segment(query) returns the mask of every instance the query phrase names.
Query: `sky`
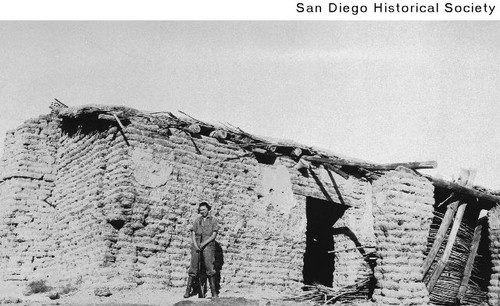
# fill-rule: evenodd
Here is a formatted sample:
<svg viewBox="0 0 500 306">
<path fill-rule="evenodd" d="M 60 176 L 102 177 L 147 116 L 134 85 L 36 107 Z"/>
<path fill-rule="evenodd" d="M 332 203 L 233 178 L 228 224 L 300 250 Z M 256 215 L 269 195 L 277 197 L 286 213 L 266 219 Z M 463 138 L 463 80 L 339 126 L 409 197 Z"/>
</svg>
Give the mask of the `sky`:
<svg viewBox="0 0 500 306">
<path fill-rule="evenodd" d="M 500 119 L 500 51 L 500 23 L 496 21 L 292 21 L 85 21 L 47 21 L 43 22 L 1 21 L 0 26 L 0 147 L 3 148 L 3 135 L 26 120 L 49 112 L 49 105 L 55 98 L 70 106 L 90 104 L 121 105 L 149 111 L 183 111 L 199 119 L 217 124 L 228 122 L 254 134 L 292 140 L 355 158 L 380 163 L 436 160 L 438 168 L 427 173 L 450 180 L 457 177 L 461 168 L 477 168 L 475 184 L 500 190 Z"/>
</svg>

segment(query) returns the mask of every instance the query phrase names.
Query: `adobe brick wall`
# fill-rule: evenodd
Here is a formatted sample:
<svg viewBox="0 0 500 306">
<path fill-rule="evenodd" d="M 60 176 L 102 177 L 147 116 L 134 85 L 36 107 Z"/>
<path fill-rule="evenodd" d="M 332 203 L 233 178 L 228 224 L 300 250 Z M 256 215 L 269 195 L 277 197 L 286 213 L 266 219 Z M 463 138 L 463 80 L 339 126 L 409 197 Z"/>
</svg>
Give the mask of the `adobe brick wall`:
<svg viewBox="0 0 500 306">
<path fill-rule="evenodd" d="M 49 227 L 53 220 L 54 207 L 51 198 L 52 191 L 55 186 L 56 167 L 54 158 L 56 150 L 54 145 L 57 141 L 58 134 L 56 124 L 45 115 L 37 119 L 27 121 L 16 130 L 8 132 L 6 136 L 4 153 L 0 163 L 0 281 L 25 281 L 40 267 L 48 264 L 55 257 L 51 252 L 52 243 L 49 238 L 51 234 Z"/>
<path fill-rule="evenodd" d="M 496 206 L 488 212 L 489 238 L 490 242 L 489 249 L 491 253 L 492 264 L 491 271 L 492 269 L 490 282 L 488 288 L 488 305 L 500 305 L 500 206 Z"/>
<path fill-rule="evenodd" d="M 428 291 L 422 280 L 423 276 L 422 266 L 425 259 L 424 253 L 426 249 L 428 234 L 433 215 L 434 195 L 434 186 L 426 179 L 417 175 L 411 170 L 400 167 L 394 171 L 389 171 L 373 184 L 373 205 L 374 225 L 378 258 L 375 270 L 375 276 L 377 280 L 377 287 L 374 293 L 374 298 L 379 305 L 427 305 L 429 301 Z"/>
<path fill-rule="evenodd" d="M 135 118 L 124 130 L 129 146 L 115 127 L 70 133 L 61 129 L 60 118 L 43 116 L 28 122 L 8 135 L 0 169 L 0 281 L 27 280 L 43 278 L 53 285 L 79 281 L 92 288 L 103 286 L 116 290 L 141 286 L 152 289 L 160 289 L 185 286 L 189 258 L 189 228 L 196 215 L 197 204 L 204 199 L 213 205 L 213 214 L 220 220 L 222 227 L 218 239 L 223 255 L 221 278 L 223 289 L 232 290 L 265 289 L 283 291 L 301 286 L 306 224 L 305 201 L 308 196 L 326 199 L 313 177 L 305 177 L 294 168 L 295 162 L 286 158 L 278 158 L 274 165 L 261 164 L 239 147 L 231 143 L 223 144 L 212 138 L 203 136 L 194 140 L 201 154 L 197 153 L 191 139 L 185 133 L 172 129 L 173 135 L 168 137 L 165 129 L 144 119 Z M 345 203 L 352 206 L 335 226 L 349 228 L 362 244 L 373 244 L 375 238 L 371 224 L 371 184 L 352 177 L 346 180 L 334 174 Z M 337 253 L 335 277 L 337 286 L 347 285 L 369 274 L 370 270 L 360 253 L 356 251 Z M 318 170 L 320 180 L 335 202 L 340 202 L 326 172 Z M 356 245 L 346 235 L 339 235 L 334 238 L 338 248 L 348 248 Z"/>
</svg>

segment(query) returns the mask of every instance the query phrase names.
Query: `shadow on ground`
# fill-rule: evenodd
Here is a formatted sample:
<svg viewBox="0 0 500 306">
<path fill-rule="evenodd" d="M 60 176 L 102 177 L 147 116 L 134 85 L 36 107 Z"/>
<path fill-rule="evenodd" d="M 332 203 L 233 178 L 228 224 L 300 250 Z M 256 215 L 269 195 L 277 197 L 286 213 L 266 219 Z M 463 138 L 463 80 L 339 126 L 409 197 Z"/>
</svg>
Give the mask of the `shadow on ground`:
<svg viewBox="0 0 500 306">
<path fill-rule="evenodd" d="M 184 300 L 176 303 L 172 306 L 305 306 L 311 304 L 305 303 L 289 302 L 285 301 L 273 300 L 262 300 L 248 299 L 241 297 L 222 297 L 215 300 L 206 299 L 192 300 Z"/>
<path fill-rule="evenodd" d="M 196 306 L 253 306 L 258 306 L 259 302 L 256 300 L 249 300 L 245 298 L 241 297 L 222 297 L 215 300 L 206 299 L 194 300 L 185 300 L 175 303 L 174 306 L 189 306 L 187 305 Z"/>
</svg>

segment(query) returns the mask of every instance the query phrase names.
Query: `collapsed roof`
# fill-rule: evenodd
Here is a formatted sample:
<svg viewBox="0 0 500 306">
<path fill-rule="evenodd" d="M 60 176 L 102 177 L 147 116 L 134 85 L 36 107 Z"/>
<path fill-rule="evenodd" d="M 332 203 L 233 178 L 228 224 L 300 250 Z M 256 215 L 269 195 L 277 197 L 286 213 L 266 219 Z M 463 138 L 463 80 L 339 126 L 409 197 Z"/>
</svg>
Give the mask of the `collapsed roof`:
<svg viewBox="0 0 500 306">
<path fill-rule="evenodd" d="M 371 181 L 386 171 L 395 169 L 400 166 L 408 168 L 425 177 L 437 187 L 449 190 L 455 194 L 475 198 L 478 206 L 487 210 L 500 203 L 500 191 L 493 191 L 480 186 L 468 186 L 418 173 L 417 169 L 432 169 L 437 167 L 437 163 L 433 161 L 381 164 L 371 163 L 346 157 L 321 149 L 299 144 L 293 141 L 276 140 L 251 134 L 234 125 L 228 124 L 216 125 L 201 121 L 181 111 L 179 117 L 167 111 L 151 112 L 142 111 L 127 107 L 121 106 L 87 105 L 78 107 L 69 107 L 57 100 L 51 106 L 51 114 L 61 118 L 63 122 L 72 121 L 77 121 L 81 127 L 93 122 L 106 122 L 110 124 L 117 125 L 128 145 L 125 126 L 132 120 L 145 120 L 156 125 L 170 135 L 172 128 L 183 132 L 190 136 L 197 152 L 201 154 L 197 148 L 195 139 L 203 136 L 215 138 L 220 142 L 235 144 L 248 152 L 244 157 L 250 156 L 285 157 L 295 160 L 297 169 L 310 169 L 321 166 L 336 173 L 345 178 L 350 176 L 363 177 Z"/>
</svg>

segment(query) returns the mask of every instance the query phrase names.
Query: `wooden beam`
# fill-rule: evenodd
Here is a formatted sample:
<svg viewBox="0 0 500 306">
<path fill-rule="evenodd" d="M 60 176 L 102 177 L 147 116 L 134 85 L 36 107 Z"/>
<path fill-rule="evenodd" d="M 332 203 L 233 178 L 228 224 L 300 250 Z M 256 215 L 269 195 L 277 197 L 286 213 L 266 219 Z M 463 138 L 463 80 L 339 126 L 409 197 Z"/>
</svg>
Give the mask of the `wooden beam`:
<svg viewBox="0 0 500 306">
<path fill-rule="evenodd" d="M 202 154 L 193 138 L 189 133 L 188 136 L 189 136 L 192 143 L 197 153 L 198 154 Z"/>
<path fill-rule="evenodd" d="M 126 136 L 124 130 L 125 129 L 122 123 L 116 114 L 113 113 L 112 115 L 118 124 L 119 126 L 119 130 L 124 139 L 124 140 L 127 145 L 127 146 L 131 146 L 130 145 Z"/>
<path fill-rule="evenodd" d="M 337 249 L 326 252 L 329 253 L 336 253 L 343 252 L 347 251 L 360 249 L 363 248 L 376 248 L 375 246 L 371 246 L 361 245 L 362 246 L 351 247 L 349 248 Z"/>
<path fill-rule="evenodd" d="M 486 217 L 481 217 L 478 221 L 474 232 L 473 239 L 471 244 L 470 251 L 468 258 L 459 290 L 457 296 L 457 300 L 459 301 L 459 305 L 463 304 L 467 288 L 472 272 L 474 264 L 481 238 L 482 228 L 483 230 L 483 225 L 486 221 Z"/>
<path fill-rule="evenodd" d="M 448 206 L 437 233 L 430 251 L 425 260 L 423 266 L 423 278 L 426 276 L 435 258 L 438 253 L 442 243 L 445 239 L 448 229 L 451 224 L 457 210 L 459 202 L 457 201 Z"/>
<path fill-rule="evenodd" d="M 448 201 L 454 197 L 455 195 L 454 191 L 453 193 L 452 191 L 451 194 L 443 201 L 437 205 L 438 208 L 445 204 L 448 205 Z"/>
<path fill-rule="evenodd" d="M 453 224 L 445 249 L 442 256 L 439 260 L 435 269 L 432 274 L 428 284 L 427 285 L 429 292 L 431 292 L 444 269 L 451 254 L 452 249 L 464 214 L 466 207 L 466 203 L 460 203 Z"/>
<path fill-rule="evenodd" d="M 321 191 L 327 200 L 333 203 L 335 202 L 333 200 L 326 189 L 317 175 L 313 170 L 312 168 L 308 168 L 309 172 L 311 173 L 314 180 L 315 180 Z"/>
<path fill-rule="evenodd" d="M 336 192 L 339 199 L 342 205 L 346 205 L 339 188 L 331 172 L 328 168 L 325 168 L 328 174 Z"/>
<path fill-rule="evenodd" d="M 254 148 L 250 151 L 252 151 L 252 153 L 262 154 L 264 155 L 277 156 L 279 155 L 271 151 L 269 151 L 265 149 L 259 148 Z"/>
<path fill-rule="evenodd" d="M 481 200 L 494 203 L 500 203 L 500 197 L 476 190 L 469 187 L 460 185 L 456 183 L 447 181 L 426 175 L 422 175 L 432 182 L 434 186 L 454 191 L 454 192 L 469 196 L 475 197 Z"/>
<path fill-rule="evenodd" d="M 325 169 L 333 171 L 346 180 L 349 179 L 349 175 L 343 171 L 339 169 L 338 168 L 331 165 L 324 165 Z"/>
<path fill-rule="evenodd" d="M 343 160 L 337 160 L 329 158 L 320 157 L 312 156 L 306 156 L 305 159 L 312 162 L 328 164 L 345 166 L 360 167 L 371 170 L 393 170 L 400 166 L 412 169 L 432 169 L 437 167 L 437 162 L 435 161 L 414 162 L 402 163 L 380 164 L 376 164 L 360 162 L 349 161 Z"/>
</svg>

